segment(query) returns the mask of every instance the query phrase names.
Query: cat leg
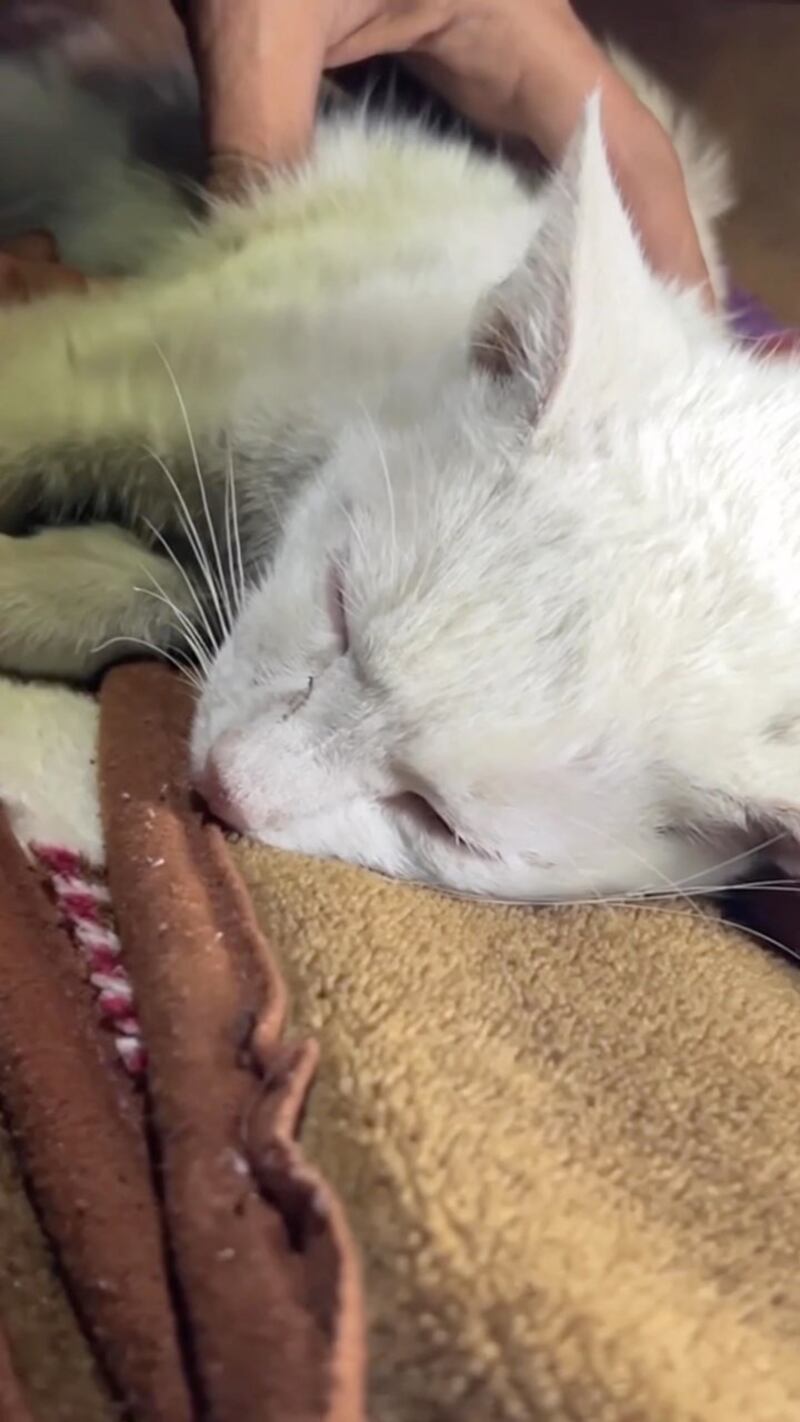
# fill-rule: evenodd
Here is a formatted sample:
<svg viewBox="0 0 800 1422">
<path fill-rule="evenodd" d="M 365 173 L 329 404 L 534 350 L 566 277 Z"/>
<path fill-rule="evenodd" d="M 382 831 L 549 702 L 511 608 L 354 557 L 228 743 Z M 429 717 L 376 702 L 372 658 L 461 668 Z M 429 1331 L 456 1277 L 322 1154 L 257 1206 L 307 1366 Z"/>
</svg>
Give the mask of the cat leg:
<svg viewBox="0 0 800 1422">
<path fill-rule="evenodd" d="M 80 680 L 90 679 L 106 665 L 144 650 L 142 644 L 160 650 L 180 642 L 180 616 L 190 619 L 197 610 L 188 581 L 169 559 L 152 551 L 131 534 L 113 525 L 91 525 L 47 529 L 23 539 L 0 534 L 0 670 L 28 676 L 47 676 Z M 177 611 L 141 589 L 154 589 L 155 582 Z"/>
</svg>

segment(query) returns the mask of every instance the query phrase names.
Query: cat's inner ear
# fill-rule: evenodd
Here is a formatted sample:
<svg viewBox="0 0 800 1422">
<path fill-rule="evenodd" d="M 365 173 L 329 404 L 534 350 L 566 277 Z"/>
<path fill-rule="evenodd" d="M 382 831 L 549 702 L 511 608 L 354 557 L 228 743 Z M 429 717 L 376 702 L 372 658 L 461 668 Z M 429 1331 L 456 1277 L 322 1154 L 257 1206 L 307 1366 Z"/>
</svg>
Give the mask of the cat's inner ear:
<svg viewBox="0 0 800 1422">
<path fill-rule="evenodd" d="M 599 96 L 592 96 L 561 168 L 550 181 L 544 219 L 527 255 L 516 271 L 485 299 L 475 321 L 472 347 L 475 363 L 500 378 L 517 378 L 524 382 L 530 413 L 536 418 L 557 401 L 582 409 L 618 395 L 621 388 L 643 388 L 662 372 L 670 359 L 686 357 L 687 344 L 675 297 L 651 271 L 612 174 L 603 139 Z"/>
</svg>

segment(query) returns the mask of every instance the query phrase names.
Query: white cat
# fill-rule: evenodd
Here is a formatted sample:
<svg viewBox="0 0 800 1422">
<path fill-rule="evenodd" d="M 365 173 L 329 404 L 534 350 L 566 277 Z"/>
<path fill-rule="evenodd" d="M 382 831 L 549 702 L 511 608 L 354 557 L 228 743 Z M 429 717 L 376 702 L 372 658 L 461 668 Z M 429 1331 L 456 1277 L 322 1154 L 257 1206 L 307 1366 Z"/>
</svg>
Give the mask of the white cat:
<svg viewBox="0 0 800 1422">
<path fill-rule="evenodd" d="M 141 197 L 150 236 L 149 274 L 94 299 L 62 298 L 0 315 L 0 517 L 4 524 L 86 508 L 140 530 L 145 516 L 173 539 L 181 528 L 166 466 L 199 528 L 206 498 L 216 535 L 199 552 L 214 575 L 226 636 L 206 659 L 191 748 L 197 782 L 223 819 L 266 842 L 468 892 L 529 900 L 701 887 L 740 870 L 766 837 L 800 832 L 800 676 L 791 656 L 800 639 L 800 368 L 742 351 L 694 293 L 670 289 L 650 271 L 610 174 L 595 100 L 560 174 L 530 196 L 504 163 L 412 128 L 342 117 L 323 126 L 306 171 L 178 236 L 169 211 L 161 242 L 146 193 Z M 27 671 L 88 673 L 103 656 L 92 651 L 109 636 L 165 641 L 171 610 L 132 591 L 152 571 L 185 627 L 198 593 L 169 561 L 124 532 L 89 526 L 1 540 L 2 664 Z M 712 230 L 728 199 L 720 157 L 648 79 L 633 72 L 637 86 L 674 134 L 715 286 L 724 285 Z M 92 255 L 73 231 L 70 256 L 87 264 Z M 232 469 L 241 545 L 230 531 Z"/>
</svg>

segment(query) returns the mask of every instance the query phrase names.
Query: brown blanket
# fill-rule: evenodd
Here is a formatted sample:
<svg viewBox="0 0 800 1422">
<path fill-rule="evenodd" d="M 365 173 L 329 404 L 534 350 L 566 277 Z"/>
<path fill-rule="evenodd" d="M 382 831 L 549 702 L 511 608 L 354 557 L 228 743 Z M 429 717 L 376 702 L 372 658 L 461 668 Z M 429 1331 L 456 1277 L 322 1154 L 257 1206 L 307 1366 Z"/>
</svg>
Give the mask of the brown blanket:
<svg viewBox="0 0 800 1422">
<path fill-rule="evenodd" d="M 342 1422 L 360 1417 L 363 1344 L 358 1271 L 340 1206 L 294 1146 L 295 1127 L 316 1058 L 312 1044 L 282 1042 L 285 991 L 216 831 L 190 810 L 183 749 L 190 704 L 183 683 L 156 667 L 138 667 L 109 676 L 103 693 L 100 728 L 100 775 L 112 900 L 149 1056 L 146 1099 L 128 1083 L 103 1033 L 74 949 L 37 876 L 7 826 L 0 828 L 0 1059 L 2 1100 L 37 1209 L 111 1394 L 124 1400 L 136 1417 L 171 1422 L 202 1416 L 220 1422 Z M 38 1365 L 14 1348 L 12 1311 L 3 1323 L 20 1393 L 36 1396 Z M 41 1317 L 43 1351 L 54 1326 Z M 93 1372 L 75 1385 L 96 1385 Z"/>
</svg>

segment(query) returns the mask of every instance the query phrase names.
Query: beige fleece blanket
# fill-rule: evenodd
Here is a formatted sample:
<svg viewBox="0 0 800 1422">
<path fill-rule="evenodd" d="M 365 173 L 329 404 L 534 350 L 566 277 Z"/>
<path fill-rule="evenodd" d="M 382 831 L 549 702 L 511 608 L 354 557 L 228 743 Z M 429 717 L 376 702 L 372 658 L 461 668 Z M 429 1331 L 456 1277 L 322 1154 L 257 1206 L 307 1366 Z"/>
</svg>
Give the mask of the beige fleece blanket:
<svg viewBox="0 0 800 1422">
<path fill-rule="evenodd" d="M 233 850 L 288 981 L 296 1026 L 320 1039 L 321 1065 L 304 1124 L 304 1149 L 344 1200 L 361 1247 L 370 1320 L 370 1416 L 380 1422 L 791 1422 L 800 1415 L 800 1141 L 796 1128 L 800 1084 L 800 976 L 736 931 L 684 906 L 677 908 L 530 911 L 459 904 L 356 871 L 241 845 Z"/>
</svg>

